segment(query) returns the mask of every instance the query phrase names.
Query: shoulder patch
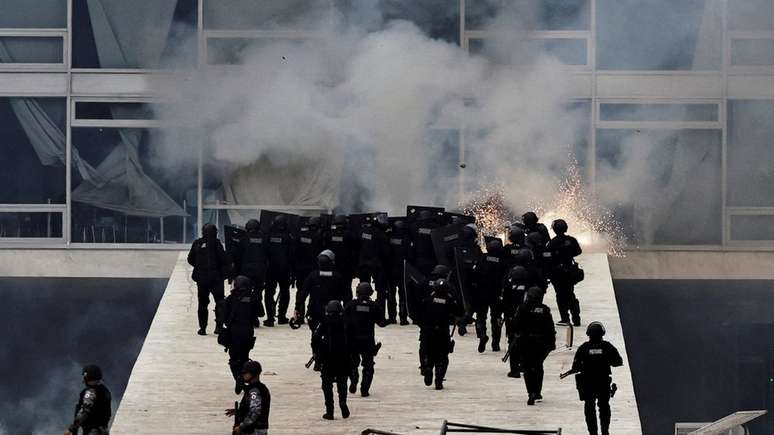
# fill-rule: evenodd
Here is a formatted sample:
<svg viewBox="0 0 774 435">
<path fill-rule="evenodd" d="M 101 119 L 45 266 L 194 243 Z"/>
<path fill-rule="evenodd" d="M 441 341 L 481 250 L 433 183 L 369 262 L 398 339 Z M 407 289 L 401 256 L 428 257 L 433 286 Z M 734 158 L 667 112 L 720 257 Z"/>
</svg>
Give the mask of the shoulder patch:
<svg viewBox="0 0 774 435">
<path fill-rule="evenodd" d="M 447 302 L 447 300 L 443 298 L 433 298 L 433 303 L 440 304 L 446 304 Z"/>
<path fill-rule="evenodd" d="M 324 277 L 331 277 L 333 276 L 333 272 L 331 271 L 319 271 L 319 276 Z"/>
<path fill-rule="evenodd" d="M 590 355 L 601 355 L 604 353 L 603 349 L 590 349 L 589 352 Z"/>
<path fill-rule="evenodd" d="M 250 394 L 250 398 L 253 400 L 256 400 L 258 396 L 258 393 L 256 391 L 252 391 Z"/>
<path fill-rule="evenodd" d="M 84 393 L 84 399 L 91 399 L 95 398 L 96 395 L 94 391 L 90 389 Z"/>
<path fill-rule="evenodd" d="M 532 309 L 532 312 L 535 313 L 541 314 L 544 313 L 544 308 L 542 307 L 537 307 Z"/>
<path fill-rule="evenodd" d="M 200 247 L 201 248 L 206 248 L 207 244 L 206 242 L 205 242 L 201 244 Z"/>
<path fill-rule="evenodd" d="M 486 258 L 488 262 L 490 262 L 499 263 L 500 259 L 498 258 L 500 257 L 488 256 Z"/>
<path fill-rule="evenodd" d="M 368 233 L 362 233 L 361 235 L 362 239 L 367 240 L 372 240 L 372 235 Z"/>
</svg>

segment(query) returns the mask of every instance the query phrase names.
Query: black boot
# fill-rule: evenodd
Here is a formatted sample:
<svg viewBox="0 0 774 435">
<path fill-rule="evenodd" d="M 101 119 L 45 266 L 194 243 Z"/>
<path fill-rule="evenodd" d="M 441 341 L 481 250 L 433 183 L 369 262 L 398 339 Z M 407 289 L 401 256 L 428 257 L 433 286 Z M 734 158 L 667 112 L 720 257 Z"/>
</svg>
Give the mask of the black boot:
<svg viewBox="0 0 774 435">
<path fill-rule="evenodd" d="M 333 392 L 333 388 L 332 384 L 323 383 L 322 387 L 324 396 L 325 408 L 325 413 L 321 418 L 328 420 L 334 420 Z"/>
<path fill-rule="evenodd" d="M 480 338 L 479 337 L 478 351 L 479 353 L 483 353 L 486 349 L 486 345 L 489 341 L 489 337 L 488 336 L 484 336 Z"/>
<path fill-rule="evenodd" d="M 366 372 L 364 369 L 363 376 L 361 386 L 360 388 L 361 392 L 361 397 L 368 397 L 370 394 L 370 387 L 372 383 L 373 379 L 373 372 Z"/>
<path fill-rule="evenodd" d="M 347 402 L 347 390 L 346 379 L 341 382 L 337 382 L 337 390 L 341 412 L 344 419 L 348 418 L 350 416 L 350 412 L 346 402 Z"/>
<path fill-rule="evenodd" d="M 357 392 L 357 386 L 359 379 L 359 377 L 358 368 L 354 368 L 350 377 L 350 381 L 349 392 L 353 394 Z"/>
<path fill-rule="evenodd" d="M 437 390 L 441 390 L 444 388 L 443 385 L 444 380 L 446 371 L 446 367 L 445 367 L 441 365 L 435 367 L 435 389 Z"/>
</svg>

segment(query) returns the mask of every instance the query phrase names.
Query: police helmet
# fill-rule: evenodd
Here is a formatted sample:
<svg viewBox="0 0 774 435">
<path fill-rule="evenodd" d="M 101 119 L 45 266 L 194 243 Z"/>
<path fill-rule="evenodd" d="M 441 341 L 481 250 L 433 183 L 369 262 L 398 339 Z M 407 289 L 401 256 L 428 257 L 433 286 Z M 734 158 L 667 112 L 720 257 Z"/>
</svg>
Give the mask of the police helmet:
<svg viewBox="0 0 774 435">
<path fill-rule="evenodd" d="M 254 233 L 259 231 L 260 227 L 260 222 L 256 219 L 252 219 L 248 220 L 245 226 L 246 231 L 250 233 Z"/>
<path fill-rule="evenodd" d="M 498 237 L 487 242 L 486 245 L 487 252 L 491 253 L 495 253 L 501 251 L 503 247 L 502 241 Z"/>
<path fill-rule="evenodd" d="M 510 269 L 508 276 L 509 279 L 516 281 L 522 281 L 527 279 L 528 275 L 527 269 L 520 265 L 516 265 Z"/>
<path fill-rule="evenodd" d="M 523 229 L 518 227 L 514 227 L 509 230 L 508 238 L 510 242 L 515 244 L 520 245 L 524 244 L 525 238 L 525 233 Z"/>
<path fill-rule="evenodd" d="M 362 297 L 369 297 L 373 295 L 374 291 L 370 283 L 366 282 L 362 282 L 358 284 L 356 288 L 356 292 L 357 296 Z"/>
<path fill-rule="evenodd" d="M 218 229 L 217 228 L 214 224 L 208 223 L 203 226 L 202 233 L 205 238 L 216 238 L 218 233 Z"/>
<path fill-rule="evenodd" d="M 513 260 L 515 264 L 524 266 L 533 260 L 533 254 L 531 250 L 526 248 L 518 249 L 518 252 L 514 255 Z"/>
<path fill-rule="evenodd" d="M 603 324 L 599 321 L 595 321 L 590 323 L 587 327 L 586 335 L 593 338 L 600 338 L 604 336 L 606 332 Z"/>
<path fill-rule="evenodd" d="M 260 375 L 262 372 L 262 368 L 261 364 L 257 361 L 249 360 L 243 364 L 241 371 L 242 374 L 248 373 L 254 376 Z"/>
<path fill-rule="evenodd" d="M 433 218 L 433 214 L 428 210 L 421 210 L 418 215 L 418 219 L 422 221 L 427 221 L 432 219 Z"/>
<path fill-rule="evenodd" d="M 562 234 L 566 233 L 568 229 L 568 225 L 566 221 L 562 219 L 557 219 L 552 222 L 552 230 L 557 234 Z"/>
<path fill-rule="evenodd" d="M 527 235 L 526 242 L 527 245 L 532 248 L 540 247 L 544 247 L 547 241 L 545 239 L 543 235 L 538 232 L 532 232 Z"/>
<path fill-rule="evenodd" d="M 527 291 L 527 299 L 533 302 L 542 302 L 544 294 L 544 292 L 541 288 L 536 286 L 531 286 Z"/>
<path fill-rule="evenodd" d="M 321 220 L 319 216 L 314 216 L 309 219 L 308 224 L 311 227 L 317 228 L 320 226 Z"/>
<path fill-rule="evenodd" d="M 332 300 L 327 303 L 325 310 L 326 316 L 332 316 L 341 315 L 343 312 L 343 308 L 341 302 L 337 300 Z"/>
<path fill-rule="evenodd" d="M 450 268 L 444 265 L 440 264 L 434 267 L 431 272 L 431 276 L 447 278 L 450 273 Z"/>
<path fill-rule="evenodd" d="M 96 365 L 88 365 L 83 368 L 82 373 L 85 381 L 88 382 L 94 381 L 98 381 L 103 379 L 102 370 Z"/>
<path fill-rule="evenodd" d="M 339 214 L 340 215 L 336 215 L 333 220 L 333 224 L 338 225 L 345 225 L 347 222 L 347 217 L 348 216 Z"/>
<path fill-rule="evenodd" d="M 251 288 L 252 286 L 251 280 L 247 277 L 242 275 L 238 275 L 234 280 L 234 289 L 241 290 L 246 290 Z"/>
<path fill-rule="evenodd" d="M 525 213 L 522 216 L 522 221 L 526 227 L 531 227 L 537 224 L 539 219 L 538 218 L 535 212 L 530 211 Z"/>
</svg>

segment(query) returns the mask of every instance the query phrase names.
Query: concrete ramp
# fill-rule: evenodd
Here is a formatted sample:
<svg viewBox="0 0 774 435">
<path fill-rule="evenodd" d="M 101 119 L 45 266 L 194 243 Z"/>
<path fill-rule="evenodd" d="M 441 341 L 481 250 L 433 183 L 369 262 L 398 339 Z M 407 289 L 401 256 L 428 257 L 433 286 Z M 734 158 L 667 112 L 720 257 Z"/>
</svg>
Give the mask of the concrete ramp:
<svg viewBox="0 0 774 435">
<path fill-rule="evenodd" d="M 400 327 L 396 325 L 377 330 L 377 339 L 384 344 L 376 362 L 376 375 L 370 398 L 350 396 L 349 405 L 353 415 L 347 420 L 341 419 L 337 408 L 336 421 L 322 421 L 323 405 L 319 375 L 303 366 L 310 356 L 309 341 L 310 333 L 307 327 L 294 331 L 286 326 L 256 329 L 257 343 L 250 356 L 260 361 L 265 369 L 262 378 L 272 392 L 270 434 L 357 434 L 367 427 L 404 434 L 438 434 L 443 420 L 495 427 L 526 429 L 562 429 L 562 434 L 587 434 L 582 408 L 572 378 L 560 381 L 557 375 L 570 368 L 575 349 L 585 338 L 585 328 L 576 328 L 576 347 L 569 350 L 563 348 L 564 330 L 559 328 L 559 348 L 547 358 L 543 403 L 528 407 L 523 379 L 507 379 L 508 365 L 500 362 L 504 352 L 477 354 L 474 334 L 454 338 L 457 342 L 443 392 L 424 386 L 418 370 L 418 329 L 413 326 Z M 134 369 L 114 420 L 111 433 L 117 435 L 186 433 L 207 435 L 230 434 L 232 420 L 223 416 L 223 411 L 237 401 L 227 363 L 228 358 L 212 334 L 202 338 L 196 334 L 196 288 L 190 277 L 190 269 L 181 253 Z M 623 335 L 607 259 L 603 254 L 582 255 L 580 262 L 586 273 L 586 280 L 576 289 L 582 306 L 583 325 L 595 319 L 605 322 L 608 340 L 617 346 L 627 362 Z M 620 389 L 611 403 L 613 410 L 612 433 L 634 435 L 642 433 L 629 369 L 626 365 L 614 371 L 614 380 Z M 555 311 L 554 293 L 550 288 L 545 302 Z"/>
</svg>

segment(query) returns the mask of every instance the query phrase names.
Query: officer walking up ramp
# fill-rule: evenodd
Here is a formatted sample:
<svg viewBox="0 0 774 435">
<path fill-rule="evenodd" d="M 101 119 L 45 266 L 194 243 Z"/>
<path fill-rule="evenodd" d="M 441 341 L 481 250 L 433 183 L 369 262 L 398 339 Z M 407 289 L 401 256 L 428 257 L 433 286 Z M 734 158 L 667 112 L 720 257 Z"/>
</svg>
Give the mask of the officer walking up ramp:
<svg viewBox="0 0 774 435">
<path fill-rule="evenodd" d="M 586 279 L 575 291 L 581 301 L 583 327 L 575 329 L 575 348 L 564 349 L 565 328 L 558 327 L 557 348 L 546 360 L 543 402 L 529 407 L 523 380 L 507 378 L 508 366 L 502 362 L 503 352 L 478 354 L 475 334 L 455 338 L 457 345 L 451 360 L 444 391 L 437 391 L 424 385 L 418 370 L 418 329 L 414 326 L 391 326 L 377 330 L 377 339 L 383 346 L 376 360 L 376 374 L 369 399 L 351 394 L 348 401 L 353 416 L 343 420 L 337 407 L 333 422 L 321 420 L 324 411 L 319 374 L 304 367 L 310 355 L 308 326 L 295 331 L 285 326 L 256 329 L 257 344 L 250 357 L 261 361 L 264 371 L 261 379 L 271 390 L 270 434 L 356 434 L 367 428 L 402 434 L 439 434 L 444 420 L 467 424 L 514 429 L 562 429 L 562 434 L 587 434 L 582 406 L 571 378 L 559 381 L 559 374 L 570 369 L 575 350 L 585 338 L 585 325 L 594 320 L 603 321 L 607 330 L 607 339 L 619 349 L 626 363 L 613 371 L 618 391 L 611 403 L 613 415 L 610 433 L 632 435 L 642 433 L 607 257 L 603 254 L 585 254 L 578 260 L 586 272 Z M 190 278 L 190 269 L 181 253 L 133 371 L 125 393 L 116 413 L 111 433 L 117 435 L 185 433 L 207 435 L 230 434 L 233 420 L 222 415 L 238 398 L 233 391 L 233 382 L 227 365 L 228 357 L 211 333 L 214 326 L 211 319 L 206 337 L 197 336 L 196 287 Z M 554 291 L 550 288 L 545 300 L 556 316 Z"/>
</svg>

